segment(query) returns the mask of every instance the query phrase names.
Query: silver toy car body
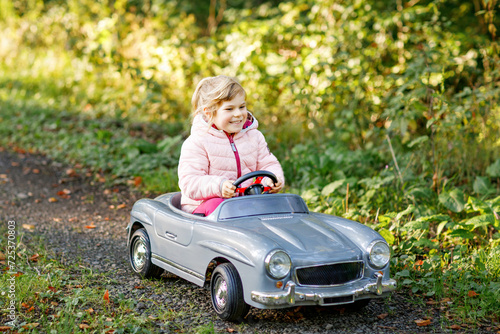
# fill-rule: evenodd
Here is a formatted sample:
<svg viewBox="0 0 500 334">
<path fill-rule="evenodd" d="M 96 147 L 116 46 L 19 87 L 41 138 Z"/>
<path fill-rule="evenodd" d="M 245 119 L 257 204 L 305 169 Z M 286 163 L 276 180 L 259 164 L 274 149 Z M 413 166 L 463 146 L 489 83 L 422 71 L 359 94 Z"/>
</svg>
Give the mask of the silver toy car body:
<svg viewBox="0 0 500 334">
<path fill-rule="evenodd" d="M 165 270 L 200 286 L 210 285 L 213 308 L 222 319 L 233 321 L 245 316 L 251 306 L 263 309 L 282 308 L 303 305 L 328 305 L 351 304 L 363 306 L 372 298 L 384 297 L 396 288 L 396 283 L 389 275 L 390 250 L 385 240 L 374 230 L 356 222 L 330 215 L 310 212 L 301 197 L 293 194 L 267 194 L 238 197 L 226 200 L 209 216 L 203 217 L 183 212 L 180 208 L 181 193 L 168 193 L 153 199 L 141 199 L 134 204 L 128 229 L 128 245 L 130 262 L 134 271 L 144 277 L 158 277 Z"/>
</svg>

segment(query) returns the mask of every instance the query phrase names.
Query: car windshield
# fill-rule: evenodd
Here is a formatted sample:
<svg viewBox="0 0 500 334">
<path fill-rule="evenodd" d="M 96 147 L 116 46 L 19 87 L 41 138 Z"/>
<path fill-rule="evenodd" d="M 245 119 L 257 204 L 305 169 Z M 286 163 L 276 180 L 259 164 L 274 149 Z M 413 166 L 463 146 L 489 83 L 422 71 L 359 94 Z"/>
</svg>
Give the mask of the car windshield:
<svg viewBox="0 0 500 334">
<path fill-rule="evenodd" d="M 303 200 L 300 196 L 289 194 L 282 194 L 278 195 L 256 195 L 237 198 L 225 201 L 221 204 L 219 214 L 219 220 L 231 219 L 245 217 L 261 215 L 278 214 L 309 213 L 309 211 Z"/>
</svg>

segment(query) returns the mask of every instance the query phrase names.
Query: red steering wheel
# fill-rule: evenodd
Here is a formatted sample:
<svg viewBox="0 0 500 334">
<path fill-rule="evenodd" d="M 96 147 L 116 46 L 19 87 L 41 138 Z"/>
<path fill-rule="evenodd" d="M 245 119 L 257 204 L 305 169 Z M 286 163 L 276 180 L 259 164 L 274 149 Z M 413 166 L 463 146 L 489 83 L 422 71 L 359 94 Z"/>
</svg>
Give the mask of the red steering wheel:
<svg viewBox="0 0 500 334">
<path fill-rule="evenodd" d="M 268 171 L 255 171 L 246 174 L 237 179 L 232 185 L 237 186 L 236 193 L 247 195 L 255 195 L 267 193 L 271 188 L 267 186 L 264 186 L 261 182 L 264 177 L 268 177 L 275 183 L 279 182 L 278 181 L 277 177 L 272 173 Z M 245 181 L 252 178 L 256 179 L 248 186 L 243 188 L 239 186 Z"/>
</svg>

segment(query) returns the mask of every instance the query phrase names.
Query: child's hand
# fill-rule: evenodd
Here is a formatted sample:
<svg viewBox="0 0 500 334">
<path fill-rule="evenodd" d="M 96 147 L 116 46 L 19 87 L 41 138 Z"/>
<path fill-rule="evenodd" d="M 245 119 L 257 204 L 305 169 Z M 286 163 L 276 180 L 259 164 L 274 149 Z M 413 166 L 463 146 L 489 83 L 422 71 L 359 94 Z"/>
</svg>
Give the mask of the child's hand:
<svg viewBox="0 0 500 334">
<path fill-rule="evenodd" d="M 272 180 L 268 179 L 267 181 L 267 185 L 271 188 L 269 191 L 271 193 L 277 193 L 282 190 L 283 186 L 283 184 L 282 182 L 278 180 L 278 182 L 274 184 Z"/>
<path fill-rule="evenodd" d="M 231 198 L 235 196 L 236 187 L 233 184 L 234 181 L 228 180 L 227 180 L 223 182 L 221 190 L 223 199 L 224 198 Z"/>
</svg>

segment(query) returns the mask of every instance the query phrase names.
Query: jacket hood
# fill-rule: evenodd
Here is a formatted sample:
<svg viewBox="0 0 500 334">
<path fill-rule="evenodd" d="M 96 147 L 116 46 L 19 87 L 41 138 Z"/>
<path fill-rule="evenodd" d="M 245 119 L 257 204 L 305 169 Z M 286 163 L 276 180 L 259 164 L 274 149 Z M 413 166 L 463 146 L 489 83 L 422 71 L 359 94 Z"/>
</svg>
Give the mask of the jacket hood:
<svg viewBox="0 0 500 334">
<path fill-rule="evenodd" d="M 191 129 L 191 134 L 197 134 L 205 132 L 215 136 L 226 137 L 226 133 L 222 130 L 217 129 L 211 126 L 204 118 L 201 114 L 195 115 Z M 243 128 L 239 133 L 235 134 L 235 138 L 236 138 L 242 135 L 246 132 L 253 129 L 257 129 L 259 124 L 257 120 L 249 110 L 248 112 L 247 123 L 251 123 Z"/>
</svg>

